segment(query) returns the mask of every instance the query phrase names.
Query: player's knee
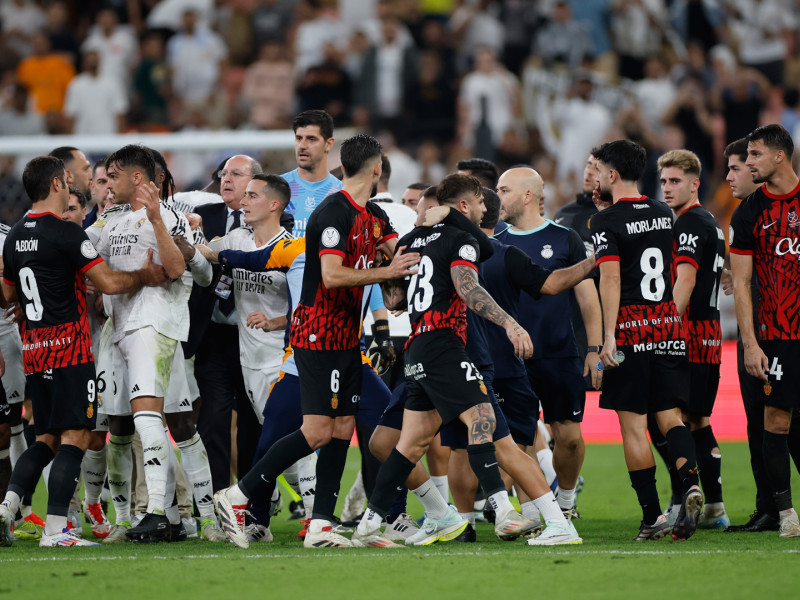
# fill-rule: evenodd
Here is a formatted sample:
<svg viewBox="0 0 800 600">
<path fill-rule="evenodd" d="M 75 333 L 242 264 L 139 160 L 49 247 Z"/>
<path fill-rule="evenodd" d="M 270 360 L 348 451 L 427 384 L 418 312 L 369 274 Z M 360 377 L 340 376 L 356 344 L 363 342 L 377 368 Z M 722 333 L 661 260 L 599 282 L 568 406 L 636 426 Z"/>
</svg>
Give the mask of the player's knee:
<svg viewBox="0 0 800 600">
<path fill-rule="evenodd" d="M 106 431 L 94 431 L 90 433 L 90 437 L 88 445 L 88 449 L 97 452 L 102 450 L 106 445 Z"/>
<path fill-rule="evenodd" d="M 384 462 L 388 457 L 392 448 L 397 444 L 393 444 L 387 435 L 376 430 L 371 437 L 369 443 L 369 450 L 379 461 Z"/>
<path fill-rule="evenodd" d="M 9 424 L 0 424 L 0 450 L 5 450 L 10 447 L 11 433 L 11 429 Z"/>
<path fill-rule="evenodd" d="M 196 429 L 190 417 L 191 413 L 166 413 L 166 420 L 170 433 L 176 443 L 187 441 L 194 435 Z"/>
</svg>

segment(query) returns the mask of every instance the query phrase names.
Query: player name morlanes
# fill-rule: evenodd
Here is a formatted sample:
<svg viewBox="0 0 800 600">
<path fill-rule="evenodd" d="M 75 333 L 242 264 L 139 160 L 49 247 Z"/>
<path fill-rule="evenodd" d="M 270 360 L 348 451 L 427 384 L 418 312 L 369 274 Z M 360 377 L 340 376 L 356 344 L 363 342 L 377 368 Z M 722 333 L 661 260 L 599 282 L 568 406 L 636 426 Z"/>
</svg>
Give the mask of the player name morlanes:
<svg viewBox="0 0 800 600">
<path fill-rule="evenodd" d="M 644 233 L 656 230 L 672 229 L 672 220 L 668 217 L 659 217 L 648 220 L 635 221 L 626 224 L 628 234 L 635 234 Z"/>
</svg>

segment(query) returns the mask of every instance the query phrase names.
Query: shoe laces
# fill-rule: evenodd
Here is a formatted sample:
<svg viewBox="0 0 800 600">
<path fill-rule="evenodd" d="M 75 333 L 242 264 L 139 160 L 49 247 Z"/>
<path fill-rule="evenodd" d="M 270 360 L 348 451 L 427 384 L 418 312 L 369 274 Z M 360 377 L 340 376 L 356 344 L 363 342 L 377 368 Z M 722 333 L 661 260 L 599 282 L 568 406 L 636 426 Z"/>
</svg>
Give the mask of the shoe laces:
<svg viewBox="0 0 800 600">
<path fill-rule="evenodd" d="M 34 523 L 34 524 L 42 527 L 46 526 L 44 520 L 35 513 L 32 512 L 24 518 L 25 521 Z"/>
<path fill-rule="evenodd" d="M 102 506 L 98 503 L 86 505 L 85 510 L 90 516 L 93 521 L 92 525 L 101 525 L 105 523 L 106 519 L 102 509 Z"/>
</svg>

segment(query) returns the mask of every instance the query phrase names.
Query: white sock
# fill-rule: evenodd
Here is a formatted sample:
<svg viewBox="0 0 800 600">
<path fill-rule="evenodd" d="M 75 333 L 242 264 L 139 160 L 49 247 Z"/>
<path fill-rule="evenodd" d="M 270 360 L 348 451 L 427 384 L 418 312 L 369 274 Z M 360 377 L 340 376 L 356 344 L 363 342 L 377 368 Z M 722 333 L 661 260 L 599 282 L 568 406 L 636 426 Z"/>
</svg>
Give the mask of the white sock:
<svg viewBox="0 0 800 600">
<path fill-rule="evenodd" d="M 176 444 L 181 452 L 181 463 L 187 483 L 192 488 L 194 499 L 199 511 L 201 519 L 215 519 L 210 469 L 207 452 L 200 436 L 197 432 L 188 440 Z"/>
<path fill-rule="evenodd" d="M 240 487 L 236 484 L 228 489 L 228 497 L 232 505 L 236 506 L 245 505 L 248 503 L 249 499 L 242 491 Z"/>
<path fill-rule="evenodd" d="M 467 519 L 472 527 L 474 528 L 475 526 L 475 515 L 474 511 L 471 511 L 467 513 L 459 513 L 459 516 L 464 519 Z"/>
<path fill-rule="evenodd" d="M 521 514 L 527 519 L 534 521 L 540 521 L 540 514 L 538 509 L 533 501 L 529 501 L 521 504 Z"/>
<path fill-rule="evenodd" d="M 548 486 L 552 485 L 556 478 L 556 473 L 553 466 L 553 454 L 549 447 L 537 452 L 537 459 L 539 463 L 547 482 Z"/>
<path fill-rule="evenodd" d="M 488 503 L 495 511 L 497 520 L 501 520 L 511 511 L 515 511 L 514 507 L 510 502 L 507 490 L 501 490 L 488 497 Z"/>
<path fill-rule="evenodd" d="M 428 516 L 433 519 L 440 519 L 445 516 L 449 508 L 449 506 L 437 489 L 432 480 L 429 479 L 420 486 L 412 491 L 423 505 Z"/>
<path fill-rule="evenodd" d="M 53 535 L 62 532 L 67 526 L 67 516 L 46 514 L 45 529 L 44 533 L 47 535 Z"/>
<path fill-rule="evenodd" d="M 287 485 L 296 493 L 300 495 L 298 468 L 298 463 L 296 462 L 289 466 L 282 474 L 285 480 Z M 276 482 L 276 490 L 278 486 Z"/>
<path fill-rule="evenodd" d="M 168 428 L 164 427 L 164 432 L 167 437 L 168 443 L 168 468 L 164 499 L 165 501 L 165 513 L 171 524 L 175 525 L 180 523 L 180 518 L 177 501 L 176 492 L 177 476 L 178 464 L 173 447 L 169 439 Z"/>
<path fill-rule="evenodd" d="M 532 501 L 541 514 L 543 519 L 546 524 L 552 522 L 562 522 L 566 520 L 552 492 L 548 492 L 548 493 Z"/>
<path fill-rule="evenodd" d="M 1 503 L 6 506 L 12 514 L 12 515 L 16 516 L 16 514 L 20 508 L 21 499 L 19 495 L 12 491 L 7 491 L 4 499 Z M 23 515 L 23 517 L 28 515 Z"/>
<path fill-rule="evenodd" d="M 569 510 L 575 507 L 575 488 L 571 489 L 563 489 L 559 487 L 557 491 L 557 499 L 559 507 L 563 510 Z"/>
<path fill-rule="evenodd" d="M 107 447 L 107 464 L 110 493 L 116 516 L 116 523 L 123 521 L 130 521 L 130 504 L 132 471 L 133 465 L 131 444 L 133 439 L 133 435 L 123 436 L 110 435 Z"/>
<path fill-rule="evenodd" d="M 312 514 L 315 496 L 316 476 L 317 454 L 314 452 L 296 462 L 298 479 L 299 493 L 302 498 L 307 518 Z"/>
<path fill-rule="evenodd" d="M 142 441 L 144 469 L 148 495 L 147 513 L 164 514 L 166 489 L 168 477 L 170 445 L 165 433 L 160 413 L 153 411 L 141 411 L 134 414 L 134 426 Z"/>
<path fill-rule="evenodd" d="M 448 475 L 442 476 L 430 476 L 431 481 L 432 481 L 436 488 L 444 499 L 445 502 L 449 502 L 450 494 L 449 495 Z"/>
<path fill-rule="evenodd" d="M 97 451 L 87 449 L 84 455 L 81 465 L 81 472 L 84 480 L 85 496 L 85 505 L 96 504 L 100 502 L 100 497 L 106 475 L 106 462 L 107 448 L 105 445 L 101 450 Z"/>
<path fill-rule="evenodd" d="M 24 436 L 24 427 L 21 423 L 10 428 L 11 432 L 10 452 L 9 456 L 11 461 L 12 471 L 18 459 L 27 448 L 27 443 Z"/>
<path fill-rule="evenodd" d="M 357 528 L 357 532 L 362 535 L 370 534 L 380 530 L 381 525 L 384 519 L 374 511 L 368 508 L 361 519 Z"/>
</svg>

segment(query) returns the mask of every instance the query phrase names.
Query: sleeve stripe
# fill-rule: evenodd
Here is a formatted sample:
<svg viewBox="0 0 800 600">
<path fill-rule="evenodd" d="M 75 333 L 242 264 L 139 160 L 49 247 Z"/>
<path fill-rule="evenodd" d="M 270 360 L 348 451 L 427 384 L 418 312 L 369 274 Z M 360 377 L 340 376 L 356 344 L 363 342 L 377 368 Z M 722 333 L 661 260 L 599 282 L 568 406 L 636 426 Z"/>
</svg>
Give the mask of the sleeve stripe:
<svg viewBox="0 0 800 600">
<path fill-rule="evenodd" d="M 613 255 L 606 255 L 608 256 L 603 256 L 597 259 L 596 260 L 596 265 L 598 265 L 604 262 L 614 261 L 615 262 L 620 262 L 620 260 L 619 256 Z"/>
<path fill-rule="evenodd" d="M 322 249 L 324 250 L 320 250 L 319 255 L 320 257 L 326 254 L 334 254 L 342 257 L 343 258 L 345 257 L 345 253 L 342 251 L 334 249 Z"/>
<path fill-rule="evenodd" d="M 4 277 L 3 278 L 3 282 L 7 284 L 7 285 L 14 286 L 16 285 L 15 282 L 11 281 Z"/>
<path fill-rule="evenodd" d="M 381 238 L 378 242 L 378 244 L 380 244 L 386 241 L 392 239 L 397 238 L 399 237 L 398 233 L 395 232 Z"/>
<path fill-rule="evenodd" d="M 730 248 L 730 252 L 734 254 L 743 255 L 751 255 L 751 256 L 755 253 L 751 250 L 742 249 L 731 247 Z"/>
<path fill-rule="evenodd" d="M 98 256 L 97 258 L 80 269 L 80 273 L 84 273 L 93 267 L 102 262 L 104 262 L 102 257 Z"/>
<path fill-rule="evenodd" d="M 681 263 L 683 262 L 687 262 L 694 266 L 696 268 L 695 269 L 699 270 L 699 265 L 695 259 L 689 256 L 678 256 L 676 259 L 676 265 Z"/>
<path fill-rule="evenodd" d="M 477 265 L 471 262 L 462 260 L 456 260 L 451 262 L 451 268 L 454 266 L 467 266 L 472 268 L 476 271 L 478 271 Z"/>
</svg>

